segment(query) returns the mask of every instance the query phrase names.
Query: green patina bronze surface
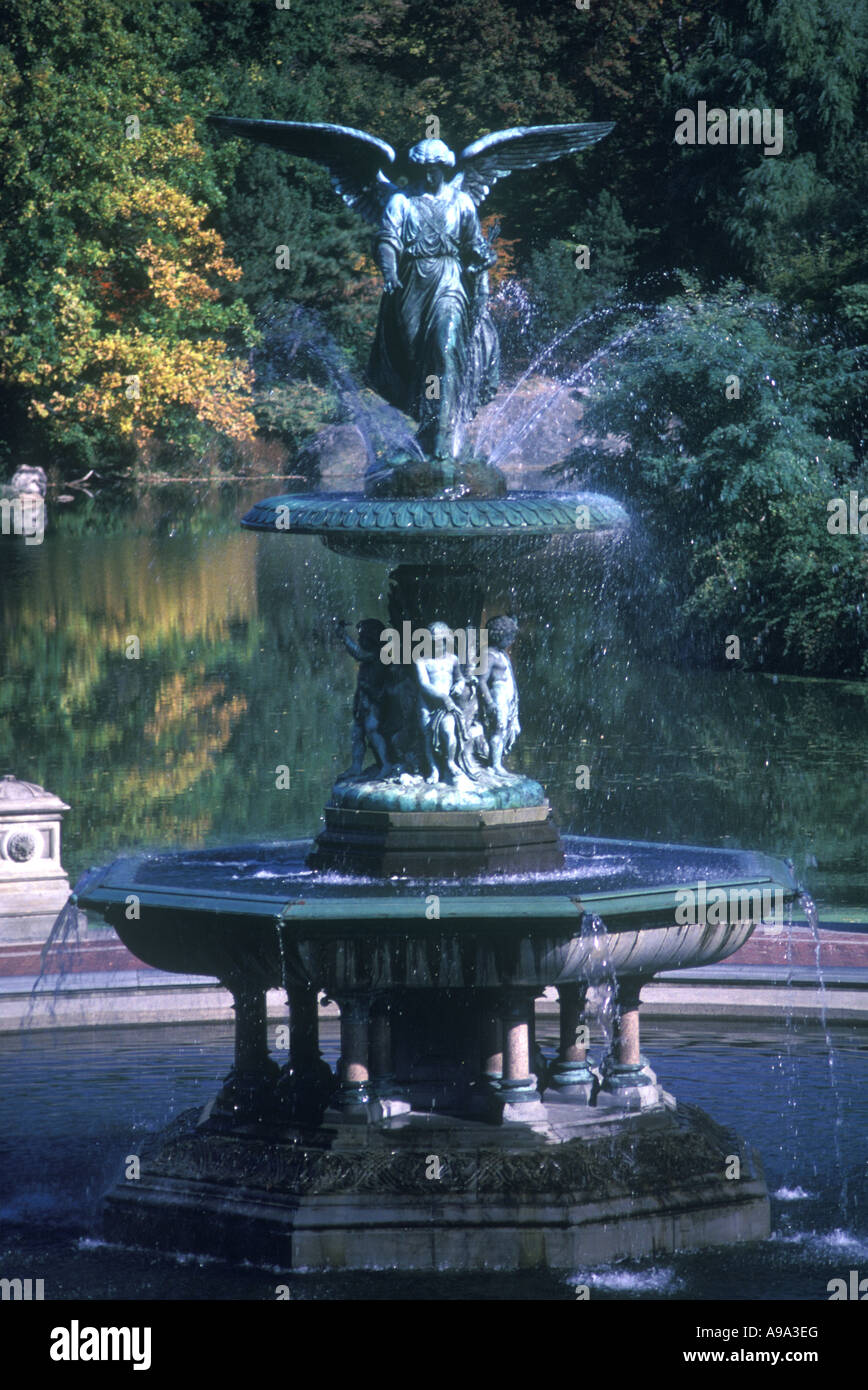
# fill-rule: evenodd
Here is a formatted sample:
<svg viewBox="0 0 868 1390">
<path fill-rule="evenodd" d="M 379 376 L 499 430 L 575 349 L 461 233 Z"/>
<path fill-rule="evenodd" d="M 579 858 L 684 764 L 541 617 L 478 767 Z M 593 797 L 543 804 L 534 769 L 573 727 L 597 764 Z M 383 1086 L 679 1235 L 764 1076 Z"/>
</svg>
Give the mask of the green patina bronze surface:
<svg viewBox="0 0 868 1390">
<path fill-rule="evenodd" d="M 529 537 L 576 536 L 627 529 L 630 517 L 618 502 L 602 494 L 580 492 L 576 493 L 521 493 L 502 498 L 458 498 L 372 499 L 359 496 L 329 496 L 310 494 L 287 494 L 266 498 L 256 503 L 244 516 L 241 524 L 248 529 L 323 536 L 327 540 L 366 534 L 391 540 L 413 537 L 464 539 L 493 536 L 502 541 Z"/>
<path fill-rule="evenodd" d="M 330 550 L 349 555 L 429 565 L 437 562 L 455 565 L 471 560 L 484 566 L 508 555 L 527 558 L 552 545 L 575 552 L 582 544 L 626 534 L 630 523 L 627 511 L 615 500 L 599 493 L 523 493 L 499 497 L 381 497 L 287 494 L 266 498 L 256 503 L 241 520 L 244 528 L 287 535 L 319 535 Z"/>
<path fill-rule="evenodd" d="M 394 782 L 377 781 L 375 776 L 363 781 L 341 780 L 334 784 L 330 804 L 339 808 L 410 812 L 423 811 L 502 810 L 545 805 L 544 787 L 532 779 L 516 775 L 501 780 L 483 774 L 479 785 L 463 783 L 457 786 L 442 783 L 430 785 L 421 777 L 406 776 Z"/>
<path fill-rule="evenodd" d="M 223 129 L 325 164 L 339 193 L 376 227 L 376 256 L 385 284 L 367 377 L 390 404 L 420 421 L 415 444 L 373 462 L 365 477 L 365 496 L 276 496 L 256 504 L 242 520 L 247 529 L 318 535 L 334 550 L 401 561 L 390 577 L 389 629 L 378 614 L 357 619 L 355 638 L 346 619 L 337 619 L 340 638 L 359 668 L 352 713 L 350 767 L 334 782 L 330 810 L 462 812 L 529 809 L 546 805 L 543 787 L 503 765 L 520 733 L 518 686 L 510 652 L 520 625 L 512 614 L 487 615 L 488 630 L 478 632 L 486 588 L 480 567 L 499 556 L 506 542 L 512 559 L 546 546 L 624 531 L 628 518 L 618 503 L 597 494 L 508 494 L 504 478 L 489 462 L 461 451 L 461 425 L 498 389 L 499 343 L 488 305 L 488 268 L 497 257 L 481 232 L 477 209 L 499 177 L 580 151 L 610 132 L 611 124 L 517 128 L 485 136 L 456 156 L 440 139 L 424 139 L 409 150 L 401 186 L 385 172 L 396 156 L 389 146 L 364 132 L 331 125 L 212 118 Z M 310 861 L 317 869 L 353 867 L 386 873 L 554 868 L 564 861 L 553 823 L 540 835 L 537 826 L 480 833 L 474 845 L 456 842 L 453 857 L 432 831 L 430 863 L 421 845 L 390 830 L 371 838 L 333 820 Z M 409 631 L 411 655 L 392 656 L 398 626 Z"/>
<path fill-rule="evenodd" d="M 412 491 L 436 493 L 458 484 L 461 427 L 496 391 L 499 373 L 499 341 L 488 307 L 488 272 L 497 255 L 481 230 L 478 211 L 496 181 L 516 170 L 524 170 L 583 151 L 610 133 L 614 123 L 589 123 L 510 128 L 483 136 L 456 155 L 441 139 L 423 138 L 399 160 L 389 144 L 363 131 L 332 124 L 276 121 L 212 116 L 208 120 L 224 132 L 275 146 L 292 156 L 311 159 L 328 169 L 335 191 L 375 229 L 375 254 L 383 279 L 383 295 L 368 370 L 368 381 L 390 404 L 418 420 L 417 457 L 391 463 L 384 481 L 382 461 L 375 464 L 370 489 L 402 494 L 399 475 L 405 467 L 413 474 Z M 428 463 L 427 477 L 420 474 L 419 463 Z"/>
<path fill-rule="evenodd" d="M 486 583 L 476 567 L 507 544 L 510 548 L 587 540 L 590 534 L 606 535 L 626 528 L 627 515 L 618 503 L 598 494 L 525 494 L 507 497 L 376 498 L 281 495 L 258 502 L 242 520 L 247 529 L 318 535 L 334 548 L 357 554 L 387 555 L 405 562 L 392 572 L 389 604 L 390 628 L 376 615 L 357 622 L 358 641 L 341 618 L 337 630 L 350 656 L 359 664 L 352 714 L 352 764 L 334 785 L 330 805 L 340 808 L 412 811 L 419 810 L 507 809 L 542 805 L 546 794 L 537 782 L 514 775 L 503 763 L 520 733 L 517 683 L 509 650 L 518 632 L 517 620 L 506 614 L 488 618 L 488 629 L 479 631 Z M 389 651 L 406 627 L 410 650 L 396 660 Z M 462 655 L 456 655 L 454 637 L 463 634 Z M 525 844 L 515 843 L 517 857 L 531 852 Z M 417 639 L 430 637 L 434 645 L 426 652 Z M 328 841 L 336 855 L 340 834 Z M 323 844 L 316 865 L 325 868 Z M 375 763 L 362 769 L 368 751 Z"/>
</svg>

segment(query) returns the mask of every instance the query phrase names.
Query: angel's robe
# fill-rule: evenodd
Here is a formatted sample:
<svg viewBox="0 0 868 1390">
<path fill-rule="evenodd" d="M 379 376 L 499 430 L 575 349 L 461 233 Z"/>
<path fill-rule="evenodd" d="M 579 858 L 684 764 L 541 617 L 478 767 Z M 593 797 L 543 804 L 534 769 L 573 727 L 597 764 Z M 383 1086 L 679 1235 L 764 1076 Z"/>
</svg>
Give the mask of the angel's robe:
<svg viewBox="0 0 868 1390">
<path fill-rule="evenodd" d="M 487 308 L 487 267 L 492 257 L 471 196 L 447 183 L 438 193 L 396 193 L 388 201 L 376 239 L 377 248 L 387 244 L 394 249 L 401 288 L 383 296 L 368 371 L 369 382 L 388 402 L 419 421 L 418 441 L 426 454 L 440 458 L 453 457 L 458 422 L 473 415 L 480 401 L 491 398 L 497 385 L 498 339 Z"/>
</svg>

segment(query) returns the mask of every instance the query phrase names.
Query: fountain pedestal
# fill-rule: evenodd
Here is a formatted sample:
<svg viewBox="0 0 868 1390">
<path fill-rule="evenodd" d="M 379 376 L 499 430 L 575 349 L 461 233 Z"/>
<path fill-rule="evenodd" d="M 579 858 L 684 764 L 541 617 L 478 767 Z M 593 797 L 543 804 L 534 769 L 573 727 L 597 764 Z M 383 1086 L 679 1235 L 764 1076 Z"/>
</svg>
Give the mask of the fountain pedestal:
<svg viewBox="0 0 868 1390">
<path fill-rule="evenodd" d="M 161 1139 L 134 1182 L 112 1192 L 105 1217 L 109 1239 L 319 1269 L 384 1267 L 412 1270 L 559 1267 L 767 1235 L 770 1209 L 761 1174 L 751 1154 L 701 1112 L 677 1107 L 641 1057 L 639 1030 L 640 987 L 659 970 L 713 963 L 733 953 L 752 934 L 753 920 L 680 924 L 676 911 L 685 886 L 725 884 L 759 903 L 771 883 L 790 901 L 798 890 L 785 866 L 757 855 L 559 837 L 543 787 L 503 764 L 520 732 L 518 685 L 509 652 L 519 627 L 511 616 L 483 619 L 485 565 L 504 549 L 528 562 L 553 544 L 569 550 L 622 530 L 627 518 L 609 498 L 526 494 L 515 497 L 278 497 L 257 505 L 244 521 L 251 528 L 317 534 L 338 551 L 390 560 L 389 632 L 380 618 L 362 618 L 356 639 L 337 629 L 359 670 L 352 720 L 352 766 L 334 784 L 318 841 L 122 860 L 88 878 L 78 891 L 81 905 L 103 911 L 133 954 L 158 968 L 214 975 L 232 988 L 236 1001 L 237 1061 L 216 1104 L 181 1119 Z M 598 1071 L 588 1064 L 585 1003 L 589 985 L 604 987 L 616 1003 L 613 1049 Z M 291 1021 L 291 1067 L 280 1075 L 268 1055 L 263 998 L 276 985 L 287 989 Z M 534 1042 L 534 1000 L 550 985 L 561 992 L 560 1047 L 551 1067 Z M 314 1001 L 321 990 L 341 1008 L 341 1058 L 332 1077 L 320 1057 Z M 492 639 L 484 660 L 469 648 L 485 630 Z M 460 656 L 445 645 L 457 627 L 467 642 Z M 728 1159 L 741 1155 L 741 1178 L 727 1180 Z M 131 892 L 140 906 L 134 921 L 124 911 Z"/>
<path fill-rule="evenodd" d="M 452 876 L 468 877 L 490 873 L 535 873 L 563 866 L 563 851 L 549 803 L 544 798 L 540 805 L 474 810 L 466 809 L 467 794 L 463 798 L 465 809 L 425 810 L 349 809 L 331 804 L 325 807 L 326 829 L 319 835 L 309 861 L 312 869 L 333 870 L 365 877 L 386 878 L 397 876 L 436 880 Z M 427 792 L 432 802 L 436 800 L 430 789 L 398 786 L 389 789 L 395 800 L 423 804 Z M 524 778 L 516 778 L 516 793 L 534 785 Z"/>
<path fill-rule="evenodd" d="M 487 874 L 546 872 L 563 866 L 563 849 L 543 787 L 531 778 L 509 771 L 501 761 L 519 733 L 517 688 L 507 650 L 488 652 L 491 633 L 508 650 L 518 625 L 503 615 L 482 627 L 486 585 L 473 556 L 478 547 L 464 533 L 469 525 L 484 535 L 489 528 L 493 500 L 462 498 L 462 508 L 448 513 L 432 502 L 363 504 L 344 504 L 343 520 L 358 521 L 359 534 L 340 537 L 339 548 L 371 546 L 383 521 L 403 525 L 404 537 L 388 544 L 414 555 L 424 536 L 436 552 L 423 563 L 400 563 L 389 573 L 388 628 L 375 617 L 361 620 L 358 643 L 339 628 L 350 655 L 359 663 L 359 679 L 353 709 L 353 765 L 334 785 L 310 864 L 311 868 L 380 878 L 413 877 L 437 880 Z M 502 692 L 499 711 L 490 691 L 492 656 Z M 464 559 L 447 564 L 435 554 L 446 543 Z M 509 522 L 528 520 L 516 500 Z M 261 503 L 248 524 L 262 525 Z M 362 768 L 366 750 L 376 760 Z"/>
</svg>

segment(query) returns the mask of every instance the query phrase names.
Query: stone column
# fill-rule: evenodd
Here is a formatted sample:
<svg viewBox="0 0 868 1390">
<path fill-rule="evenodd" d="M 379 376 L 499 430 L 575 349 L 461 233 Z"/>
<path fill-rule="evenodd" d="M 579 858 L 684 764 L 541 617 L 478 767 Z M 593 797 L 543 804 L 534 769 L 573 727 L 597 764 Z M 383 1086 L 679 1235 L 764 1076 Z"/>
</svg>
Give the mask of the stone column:
<svg viewBox="0 0 868 1390">
<path fill-rule="evenodd" d="M 490 1087 L 499 1085 L 503 1076 L 503 1047 L 502 1026 L 500 1018 L 488 1005 L 484 1005 L 480 1020 L 480 1063 L 481 1079 L 484 1085 Z"/>
<path fill-rule="evenodd" d="M 290 1056 L 281 1081 L 281 1096 L 288 1108 L 290 1118 L 297 1121 L 318 1123 L 336 1085 L 334 1074 L 320 1054 L 317 991 L 312 985 L 287 985 L 290 1019 Z"/>
<path fill-rule="evenodd" d="M 632 1109 L 644 1108 L 660 1102 L 660 1092 L 654 1075 L 640 1051 L 640 1027 L 639 1018 L 641 989 L 646 980 L 628 977 L 618 980 L 618 1004 L 612 1055 L 604 1060 L 601 1092 L 613 1103 Z"/>
<path fill-rule="evenodd" d="M 280 1070 L 268 1053 L 266 991 L 246 982 L 226 981 L 226 987 L 232 992 L 235 1015 L 235 1040 L 234 1063 L 215 1102 L 214 1110 L 219 1114 L 229 1114 L 237 1120 L 248 1123 L 268 1118 L 274 1110 L 276 1101 L 275 1086 Z"/>
<path fill-rule="evenodd" d="M 630 981 L 631 988 L 622 992 L 616 1028 L 615 1044 L 617 1061 L 620 1066 L 641 1066 L 640 1043 L 640 984 Z"/>
<path fill-rule="evenodd" d="M 549 1086 L 561 1097 L 586 1103 L 590 1102 L 595 1079 L 588 1063 L 587 1054 L 585 1010 L 587 985 L 580 983 L 571 983 L 558 987 L 560 1011 L 560 1031 L 558 1056 L 550 1071 Z"/>
<path fill-rule="evenodd" d="M 335 1100 L 335 1106 L 345 1114 L 367 1113 L 365 1109 L 372 1098 L 369 1069 L 369 1033 L 370 999 L 367 995 L 344 995 L 338 1002 L 340 1010 L 341 1046 L 341 1081 Z"/>
<path fill-rule="evenodd" d="M 505 1003 L 503 1015 L 504 1042 L 503 1061 L 503 1083 L 505 1087 L 519 1086 L 523 1087 L 531 1083 L 536 1084 L 536 1077 L 531 1075 L 530 1066 L 530 1035 L 527 1000 L 512 998 Z"/>
<path fill-rule="evenodd" d="M 537 1087 L 537 1078 L 531 1069 L 531 1015 L 534 1005 L 534 994 L 531 990 L 513 989 L 507 991 L 502 998 L 500 1013 L 503 1036 L 503 1073 L 496 1097 L 500 1111 L 500 1117 L 503 1122 L 526 1122 L 546 1118 Z"/>
<path fill-rule="evenodd" d="M 391 1019 L 391 1005 L 387 996 L 374 997 L 370 1014 L 369 1047 L 370 1091 L 372 1099 L 371 1118 L 387 1119 L 394 1115 L 408 1113 L 412 1106 L 402 1097 L 398 1087 L 394 1070 Z"/>
<path fill-rule="evenodd" d="M 268 1054 L 266 990 L 245 985 L 230 985 L 233 995 L 235 1015 L 235 1045 L 234 1068 L 236 1075 L 276 1076 L 278 1070 L 277 1065 Z"/>
<path fill-rule="evenodd" d="M 375 999 L 372 1009 L 370 1020 L 370 1071 L 372 1088 L 379 1094 L 394 1083 L 391 1041 L 391 1022 L 388 1002 L 383 999 Z"/>
</svg>

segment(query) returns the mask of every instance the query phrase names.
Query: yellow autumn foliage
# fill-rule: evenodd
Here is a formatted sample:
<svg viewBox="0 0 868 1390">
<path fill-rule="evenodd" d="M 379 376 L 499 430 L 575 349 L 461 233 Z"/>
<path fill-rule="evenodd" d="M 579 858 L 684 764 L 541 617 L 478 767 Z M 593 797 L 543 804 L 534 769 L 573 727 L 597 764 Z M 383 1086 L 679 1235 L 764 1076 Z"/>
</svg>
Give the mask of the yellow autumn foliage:
<svg viewBox="0 0 868 1390">
<path fill-rule="evenodd" d="M 225 749 L 239 718 L 247 710 L 247 698 L 240 694 L 224 701 L 225 685 L 222 681 L 204 681 L 204 667 L 199 665 L 182 672 L 175 672 L 164 681 L 155 699 L 154 717 L 144 725 L 144 735 L 159 753 L 156 765 L 140 766 L 128 774 L 124 790 L 127 795 L 161 800 L 181 795 L 212 770 L 214 756 Z"/>
<path fill-rule="evenodd" d="M 32 387 L 31 411 L 44 420 L 88 422 L 143 445 L 158 427 L 170 438 L 180 422 L 190 417 L 237 441 L 252 437 L 256 427 L 251 407 L 253 372 L 245 359 L 234 355 L 218 325 L 249 331 L 249 321 L 243 306 L 220 307 L 220 282 L 238 282 L 242 270 L 226 255 L 220 234 L 204 225 L 211 210 L 171 184 L 170 168 L 179 161 L 202 158 L 189 116 L 168 129 L 143 132 L 140 139 L 125 141 L 114 186 L 104 189 L 98 205 L 106 230 L 101 239 L 87 241 L 54 273 L 53 310 L 59 350 L 56 360 L 21 370 L 19 381 Z"/>
</svg>

